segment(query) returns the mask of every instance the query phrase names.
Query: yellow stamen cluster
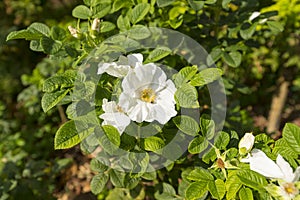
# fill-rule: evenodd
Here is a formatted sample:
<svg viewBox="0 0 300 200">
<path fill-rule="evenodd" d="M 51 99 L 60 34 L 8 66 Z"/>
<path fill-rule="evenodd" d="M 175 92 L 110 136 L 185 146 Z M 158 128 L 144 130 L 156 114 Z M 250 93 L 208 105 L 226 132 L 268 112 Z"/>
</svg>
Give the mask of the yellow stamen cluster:
<svg viewBox="0 0 300 200">
<path fill-rule="evenodd" d="M 150 88 L 145 88 L 147 89 L 142 90 L 140 94 L 140 99 L 143 101 L 150 103 L 154 103 L 156 99 L 156 95 L 154 90 Z"/>
<path fill-rule="evenodd" d="M 294 195 L 298 193 L 299 191 L 298 190 L 293 183 L 285 183 L 283 186 L 284 189 L 286 193 L 290 195 Z"/>
</svg>

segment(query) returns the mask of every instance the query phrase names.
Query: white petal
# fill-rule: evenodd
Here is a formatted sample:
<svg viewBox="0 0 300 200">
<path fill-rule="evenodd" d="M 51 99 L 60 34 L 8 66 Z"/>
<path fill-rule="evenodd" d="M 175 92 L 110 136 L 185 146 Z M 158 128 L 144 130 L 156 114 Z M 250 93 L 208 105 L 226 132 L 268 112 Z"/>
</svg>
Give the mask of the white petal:
<svg viewBox="0 0 300 200">
<path fill-rule="evenodd" d="M 171 108 L 172 109 L 164 107 L 160 105 L 155 105 L 152 110 L 151 114 L 153 115 L 153 118 L 161 124 L 166 124 L 171 118 L 177 114 L 176 110 Z"/>
<path fill-rule="evenodd" d="M 101 74 L 105 73 L 107 68 L 112 64 L 110 63 L 99 63 L 98 65 L 98 69 L 97 74 Z"/>
<path fill-rule="evenodd" d="M 102 109 L 105 111 L 103 112 L 108 112 L 110 113 L 118 111 L 116 109 L 117 106 L 115 101 L 112 101 L 108 102 L 108 101 L 105 97 L 103 100 Z"/>
<path fill-rule="evenodd" d="M 245 134 L 241 139 L 238 146 L 240 148 L 238 149 L 245 148 L 246 148 L 247 151 L 250 151 L 254 144 L 255 138 L 252 133 L 245 133 Z"/>
<path fill-rule="evenodd" d="M 111 125 L 118 129 L 119 133 L 122 134 L 127 126 L 130 124 L 130 120 L 129 117 L 122 113 L 105 113 L 99 116 L 99 117 L 104 120 L 102 124 L 103 125 Z"/>
<path fill-rule="evenodd" d="M 110 65 L 105 71 L 107 73 L 112 76 L 120 78 L 121 77 L 127 76 L 126 75 L 130 69 L 130 66 L 126 65 L 118 65 L 115 63 L 112 64 L 114 65 Z"/>
<path fill-rule="evenodd" d="M 143 55 L 138 53 L 139 54 L 132 54 L 127 56 L 128 60 L 128 64 L 132 67 L 136 67 L 141 64 L 142 64 L 143 60 Z"/>
<path fill-rule="evenodd" d="M 294 175 L 293 170 L 288 162 L 284 160 L 282 156 L 279 153 L 276 160 L 276 162 L 277 164 L 281 170 L 284 175 L 283 181 L 284 180 L 288 182 L 292 182 L 294 178 Z"/>
<path fill-rule="evenodd" d="M 251 21 L 258 17 L 260 14 L 260 12 L 255 11 L 255 13 L 254 11 L 250 17 L 249 16 L 249 21 Z"/>
<path fill-rule="evenodd" d="M 149 111 L 146 104 L 148 103 L 138 100 L 136 105 L 133 107 L 128 111 L 128 115 L 130 119 L 139 123 L 145 121 L 145 120 L 148 116 L 149 115 Z M 152 122 L 153 120 L 151 121 L 149 118 L 149 122 Z"/>
<path fill-rule="evenodd" d="M 297 182 L 299 180 L 300 176 L 300 166 L 298 166 L 295 171 L 294 174 L 294 178 L 292 182 Z"/>
<path fill-rule="evenodd" d="M 263 151 L 255 149 L 252 151 L 252 155 L 250 158 L 250 169 L 259 173 L 269 178 L 277 178 L 281 179 L 284 178 L 284 175 L 278 165 L 268 157 L 266 155 Z"/>
</svg>

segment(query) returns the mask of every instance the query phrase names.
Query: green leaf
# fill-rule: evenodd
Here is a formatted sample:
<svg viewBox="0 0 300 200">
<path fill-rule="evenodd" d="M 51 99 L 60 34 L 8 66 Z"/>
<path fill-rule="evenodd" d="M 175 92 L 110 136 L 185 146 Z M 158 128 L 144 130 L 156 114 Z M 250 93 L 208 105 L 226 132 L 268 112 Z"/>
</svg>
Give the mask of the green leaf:
<svg viewBox="0 0 300 200">
<path fill-rule="evenodd" d="M 190 117 L 186 115 L 182 115 L 180 116 L 176 116 L 173 120 L 174 123 L 178 128 L 180 130 L 184 133 L 188 135 L 194 136 L 198 135 L 198 133 L 200 130 L 199 126 L 197 122 L 197 121 Z"/>
<path fill-rule="evenodd" d="M 89 128 L 82 131 L 77 130 L 77 128 L 74 120 L 71 120 L 67 122 L 60 127 L 57 132 L 54 139 L 54 145 L 55 149 L 63 149 L 70 148 L 81 142 L 84 138 L 91 134 L 94 130 L 94 128 Z"/>
<path fill-rule="evenodd" d="M 61 75 L 57 75 L 52 77 L 51 77 L 45 80 L 45 81 L 43 85 L 43 92 L 52 92 L 56 90 L 61 87 L 62 88 L 70 87 L 74 85 L 75 77 L 76 76 Z"/>
<path fill-rule="evenodd" d="M 246 23 L 248 24 L 245 24 L 241 27 L 240 34 L 242 38 L 246 40 L 251 39 L 251 38 L 254 33 L 256 29 L 257 24 L 256 23 L 252 24 Z"/>
<path fill-rule="evenodd" d="M 217 199 L 223 199 L 224 196 L 226 192 L 225 184 L 223 180 L 221 179 L 217 179 L 216 181 L 215 179 L 214 186 L 212 189 L 209 185 L 208 188 L 213 197 L 215 197 Z M 214 190 L 215 189 L 217 190 Z"/>
<path fill-rule="evenodd" d="M 143 139 L 143 145 L 145 146 L 143 146 L 145 150 L 149 151 L 153 151 L 154 152 L 158 150 L 163 148 L 165 144 L 163 140 L 161 138 L 154 136 L 153 136 Z"/>
<path fill-rule="evenodd" d="M 46 112 L 58 104 L 66 95 L 69 91 L 68 90 L 64 90 L 62 91 L 58 91 L 54 93 L 45 93 L 42 98 L 41 102 L 43 111 Z"/>
<path fill-rule="evenodd" d="M 187 189 L 186 192 L 186 199 L 191 200 L 197 200 L 197 199 L 202 197 L 206 195 L 207 190 L 207 186 L 205 182 L 195 182 L 191 184 L 190 184 Z"/>
<path fill-rule="evenodd" d="M 113 126 L 109 125 L 103 125 L 102 128 L 108 138 L 114 145 L 119 146 L 120 146 L 121 141 L 120 138 L 120 134 L 118 130 Z"/>
<path fill-rule="evenodd" d="M 206 0 L 205 3 L 206 4 L 215 4 L 217 0 Z"/>
<path fill-rule="evenodd" d="M 271 30 L 273 34 L 277 34 L 283 31 L 284 29 L 284 28 L 281 22 L 277 21 L 267 21 L 267 24 L 270 29 Z"/>
<path fill-rule="evenodd" d="M 229 54 L 225 52 L 223 52 L 223 58 L 224 60 L 229 66 L 234 67 L 238 67 L 241 63 L 242 56 L 241 53 L 240 53 L 237 51 L 233 51 L 229 53 Z"/>
<path fill-rule="evenodd" d="M 28 30 L 19 30 L 21 31 L 16 31 L 10 32 L 6 39 L 6 41 L 12 40 L 14 39 L 18 39 L 35 40 L 39 39 L 43 36 L 42 35 L 38 33 L 34 33 Z"/>
<path fill-rule="evenodd" d="M 125 173 L 123 173 L 119 171 L 111 169 L 109 172 L 110 178 L 110 180 L 115 187 L 120 187 L 120 188 L 124 187 L 124 185 Z"/>
<path fill-rule="evenodd" d="M 215 64 L 213 63 L 219 60 L 222 56 L 222 50 L 218 47 L 217 47 L 213 49 L 207 58 L 207 62 L 208 66 Z"/>
<path fill-rule="evenodd" d="M 124 187 L 130 190 L 134 189 L 139 183 L 141 179 L 140 177 L 132 177 L 132 175 L 128 174 L 126 174 L 124 181 Z"/>
<path fill-rule="evenodd" d="M 189 144 L 188 149 L 189 153 L 193 154 L 197 154 L 200 153 L 205 150 L 208 146 L 208 142 L 206 138 L 201 136 L 194 138 Z"/>
<path fill-rule="evenodd" d="M 229 5 L 232 0 L 223 0 L 222 3 L 222 8 L 223 8 L 227 10 L 229 8 L 228 4 Z"/>
<path fill-rule="evenodd" d="M 202 114 L 200 118 L 200 125 L 201 131 L 203 135 L 204 136 L 209 140 L 213 138 L 215 134 L 215 125 L 214 121 L 210 119 L 210 116 L 206 114 Z"/>
<path fill-rule="evenodd" d="M 218 149 L 222 150 L 226 150 L 228 148 L 226 148 L 230 141 L 230 137 L 228 133 L 221 131 L 222 132 L 218 132 L 216 138 L 214 142 L 214 144 Z"/>
<path fill-rule="evenodd" d="M 92 178 L 91 185 L 91 190 L 93 194 L 97 194 L 101 193 L 103 189 L 104 189 L 109 178 L 109 176 L 107 174 L 101 173 L 96 175 Z"/>
<path fill-rule="evenodd" d="M 239 178 L 237 177 L 236 172 L 231 172 L 233 173 L 230 173 L 225 183 L 226 191 L 227 191 L 226 195 L 226 199 L 228 200 L 235 199 L 236 196 L 238 192 L 242 185 L 242 184 Z"/>
<path fill-rule="evenodd" d="M 198 94 L 196 88 L 193 86 L 187 83 L 185 84 L 183 84 L 180 88 L 176 90 L 175 95 L 175 99 L 178 105 L 185 108 L 198 108 L 199 106 L 198 98 Z"/>
<path fill-rule="evenodd" d="M 150 30 L 145 26 L 141 25 L 134 25 L 130 30 L 129 28 L 128 35 L 129 37 L 133 39 L 139 40 L 143 39 L 148 38 L 151 34 Z"/>
<path fill-rule="evenodd" d="M 50 54 L 52 55 L 56 53 L 61 49 L 62 45 L 63 44 L 59 41 L 57 41 L 47 37 L 42 37 L 40 42 L 41 44 L 41 46 L 46 54 Z"/>
<path fill-rule="evenodd" d="M 279 154 L 281 155 L 290 163 L 292 167 L 297 168 L 298 166 L 297 162 L 294 160 L 298 158 L 298 154 L 291 148 L 284 138 L 282 138 L 277 140 L 276 139 L 275 146 L 272 152 L 275 155 Z"/>
<path fill-rule="evenodd" d="M 204 1 L 192 0 L 188 0 L 188 2 L 192 9 L 197 10 L 195 11 L 201 10 L 204 6 Z"/>
<path fill-rule="evenodd" d="M 182 24 L 183 22 L 183 18 L 177 18 L 173 20 L 169 20 L 167 21 L 172 28 L 175 29 L 179 28 Z"/>
<path fill-rule="evenodd" d="M 88 6 L 92 5 L 91 4 L 91 0 L 83 0 L 84 4 Z"/>
<path fill-rule="evenodd" d="M 33 40 L 31 41 L 30 42 L 30 49 L 34 51 L 41 52 L 43 51 L 43 48 L 42 48 L 39 40 Z"/>
<path fill-rule="evenodd" d="M 30 32 L 38 33 L 42 35 L 47 37 L 48 36 L 50 35 L 50 30 L 48 26 L 42 23 L 36 22 L 32 23 L 28 28 L 28 30 L 32 31 Z"/>
<path fill-rule="evenodd" d="M 144 62 L 154 62 L 160 60 L 165 57 L 169 55 L 172 51 L 169 48 L 165 47 L 158 47 L 156 48 L 151 52 L 147 58 L 148 59 Z"/>
<path fill-rule="evenodd" d="M 177 20 L 179 16 L 183 15 L 186 12 L 187 8 L 182 6 L 175 6 L 171 8 L 168 13 L 169 15 L 169 19 L 170 21 Z"/>
<path fill-rule="evenodd" d="M 15 39 L 20 39 L 33 40 L 37 40 L 41 38 L 43 36 L 49 36 L 50 32 L 50 31 L 49 27 L 44 24 L 36 22 L 32 24 L 25 30 L 16 31 L 10 32 L 6 39 L 7 41 Z"/>
<path fill-rule="evenodd" d="M 124 132 L 121 136 L 121 141 L 120 148 L 121 148 L 128 151 L 133 149 L 135 147 L 137 139 L 136 141 L 136 138 L 125 133 Z"/>
<path fill-rule="evenodd" d="M 92 16 L 92 14 L 90 10 L 87 6 L 82 5 L 78 5 L 80 6 L 75 7 L 72 12 L 72 16 L 76 18 L 83 19 L 87 19 Z"/>
<path fill-rule="evenodd" d="M 121 8 L 131 6 L 131 1 L 125 0 L 114 0 L 112 7 L 111 13 L 113 13 L 121 9 Z"/>
<path fill-rule="evenodd" d="M 286 123 L 286 125 L 284 127 L 282 135 L 283 138 L 287 143 L 293 150 L 295 152 L 299 155 L 300 153 L 300 127 L 297 126 L 297 125 L 290 123 Z"/>
<path fill-rule="evenodd" d="M 103 3 L 105 2 L 101 3 L 97 5 L 94 7 L 93 8 L 93 18 L 102 18 L 108 14 L 111 10 L 111 4 L 109 3 Z"/>
<path fill-rule="evenodd" d="M 175 0 L 157 0 L 157 2 L 156 2 L 159 8 L 160 7 L 165 7 L 173 3 Z"/>
<path fill-rule="evenodd" d="M 185 67 L 182 69 L 176 74 L 175 74 L 173 78 L 174 78 L 174 82 L 177 88 L 179 88 L 184 84 L 191 80 L 193 76 L 197 73 L 198 69 L 197 66 L 193 66 L 189 67 Z"/>
<path fill-rule="evenodd" d="M 167 183 L 163 183 L 163 190 L 161 194 L 157 191 L 154 196 L 155 196 L 155 199 L 160 200 L 174 200 L 175 196 L 176 196 L 176 192 L 172 185 L 171 185 Z"/>
<path fill-rule="evenodd" d="M 154 167 L 149 164 L 148 167 L 147 172 L 146 172 L 141 176 L 143 179 L 150 180 L 155 180 L 157 177 L 157 173 L 154 168 Z"/>
<path fill-rule="evenodd" d="M 57 26 L 53 26 L 51 29 L 51 33 L 50 34 L 52 38 L 52 39 L 56 40 L 61 41 L 66 37 L 66 31 L 63 29 Z"/>
<path fill-rule="evenodd" d="M 90 163 L 90 167 L 92 171 L 98 172 L 101 173 L 105 172 L 108 168 L 108 164 L 106 160 L 100 158 L 94 158 L 93 158 Z M 102 160 L 100 161 L 99 159 L 100 159 Z M 105 165 L 104 163 L 105 161 Z"/>
<path fill-rule="evenodd" d="M 211 194 L 213 198 L 221 200 L 224 196 L 226 192 L 225 184 L 222 179 L 218 179 L 214 181 L 209 181 L 208 184 L 208 189 Z"/>
<path fill-rule="evenodd" d="M 215 68 L 207 68 L 201 71 L 192 78 L 190 83 L 194 86 L 203 86 L 208 84 L 218 79 L 222 76 L 223 73 L 221 69 Z"/>
<path fill-rule="evenodd" d="M 150 9 L 150 4 L 146 3 L 141 3 L 137 5 L 133 8 L 131 15 L 130 20 L 132 23 L 133 24 L 135 24 L 144 19 L 145 15 L 146 16 Z"/>
<path fill-rule="evenodd" d="M 130 22 L 128 17 L 127 16 L 123 17 L 124 16 L 120 15 L 117 20 L 117 26 L 120 30 L 124 31 L 130 29 Z"/>
<path fill-rule="evenodd" d="M 216 154 L 215 149 L 212 148 L 210 149 L 204 153 L 203 158 L 202 156 L 202 161 L 208 164 L 211 162 L 215 161 L 217 159 L 217 155 Z"/>
<path fill-rule="evenodd" d="M 240 189 L 239 192 L 239 196 L 240 200 L 252 200 L 254 199 L 253 196 L 252 190 L 248 188 L 244 188 L 244 187 Z"/>
<path fill-rule="evenodd" d="M 100 24 L 100 32 L 102 33 L 111 31 L 116 28 L 116 25 L 110 22 L 106 21 L 102 21 Z"/>
<path fill-rule="evenodd" d="M 247 186 L 257 190 L 264 190 L 264 187 L 267 186 L 268 183 L 265 177 L 251 170 L 245 170 L 245 169 L 238 172 L 237 175 L 242 183 Z"/>
<path fill-rule="evenodd" d="M 206 184 L 210 181 L 214 181 L 214 177 L 213 176 L 208 170 L 201 168 L 197 168 L 190 172 L 190 173 L 187 177 L 187 179 L 194 181 L 203 182 Z"/>
</svg>

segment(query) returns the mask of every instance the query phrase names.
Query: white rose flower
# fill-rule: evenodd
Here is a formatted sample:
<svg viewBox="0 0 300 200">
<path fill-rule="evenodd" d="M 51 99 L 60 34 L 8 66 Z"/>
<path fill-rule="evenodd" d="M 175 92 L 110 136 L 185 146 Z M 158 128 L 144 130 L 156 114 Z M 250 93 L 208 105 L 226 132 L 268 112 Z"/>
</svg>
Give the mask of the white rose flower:
<svg viewBox="0 0 300 200">
<path fill-rule="evenodd" d="M 124 113 L 121 107 L 117 105 L 115 101 L 110 101 L 109 103 L 107 99 L 103 99 L 103 103 L 102 107 L 105 113 L 100 115 L 99 117 L 104 120 L 102 124 L 103 125 L 111 125 L 118 129 L 119 133 L 122 134 L 127 126 L 130 124 L 130 120 L 128 116 Z"/>
<path fill-rule="evenodd" d="M 106 72 L 108 74 L 115 77 L 119 77 L 118 78 L 126 76 L 130 69 L 134 68 L 138 66 L 141 66 L 143 61 L 143 55 L 141 54 L 131 54 L 126 57 L 121 55 L 118 60 L 117 62 L 107 63 L 102 63 L 102 62 L 98 64 L 98 70 L 97 74 L 102 74 Z"/>
<path fill-rule="evenodd" d="M 277 156 L 276 163 L 268 157 L 267 156 L 263 151 L 257 149 L 253 149 L 251 153 L 248 157 L 241 160 L 243 162 L 249 162 L 250 164 L 250 169 L 259 173 L 269 178 L 280 179 L 284 180 L 286 182 L 294 182 L 298 180 L 300 175 L 300 167 L 298 167 L 293 174 L 293 169 L 292 169 L 288 162 L 286 162 L 280 154 Z"/>
<path fill-rule="evenodd" d="M 299 190 L 294 183 L 299 180 L 300 174 L 300 167 L 297 167 L 294 173 L 293 170 L 288 162 L 284 160 L 282 156 L 279 153 L 276 160 L 276 163 L 268 157 L 266 155 L 263 151 L 257 149 L 253 149 L 250 156 L 249 154 L 247 158 L 240 160 L 243 162 L 250 162 L 250 169 L 254 171 L 259 173 L 268 178 L 278 179 L 279 186 L 271 184 L 266 187 L 267 191 L 273 196 L 279 199 L 288 200 L 294 199 L 295 196 L 299 197 Z"/>
<path fill-rule="evenodd" d="M 167 80 L 166 74 L 157 66 L 153 63 L 151 63 L 141 66 L 136 66 L 133 70 L 129 71 L 122 82 L 122 87 L 123 91 L 119 98 L 119 103 L 127 114 L 131 120 L 138 122 L 151 122 L 155 120 L 162 124 L 167 123 L 170 119 L 172 117 L 176 115 L 174 95 L 176 90 L 174 83 L 170 80 Z"/>
<path fill-rule="evenodd" d="M 252 148 L 254 144 L 255 138 L 252 133 L 245 133 L 245 134 L 241 139 L 238 146 L 239 148 L 240 155 L 241 154 L 245 154 L 249 152 Z"/>
</svg>

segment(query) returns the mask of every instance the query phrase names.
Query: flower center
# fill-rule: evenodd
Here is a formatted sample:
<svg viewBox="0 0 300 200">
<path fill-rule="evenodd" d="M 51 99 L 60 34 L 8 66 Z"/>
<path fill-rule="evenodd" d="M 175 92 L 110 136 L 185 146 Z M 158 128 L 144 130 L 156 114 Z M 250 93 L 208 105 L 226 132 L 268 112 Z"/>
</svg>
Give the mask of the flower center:
<svg viewBox="0 0 300 200">
<path fill-rule="evenodd" d="M 283 187 L 286 193 L 290 195 L 294 195 L 298 194 L 299 191 L 298 190 L 293 183 L 287 183 L 283 185 Z"/>
<path fill-rule="evenodd" d="M 122 108 L 118 105 L 117 104 L 116 109 L 117 111 L 121 113 L 123 113 L 124 112 Z"/>
<path fill-rule="evenodd" d="M 154 90 L 150 88 L 145 88 L 147 89 L 142 90 L 140 94 L 140 99 L 143 101 L 150 103 L 154 103 L 156 98 L 156 95 Z"/>
</svg>

